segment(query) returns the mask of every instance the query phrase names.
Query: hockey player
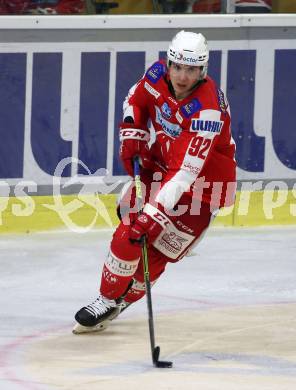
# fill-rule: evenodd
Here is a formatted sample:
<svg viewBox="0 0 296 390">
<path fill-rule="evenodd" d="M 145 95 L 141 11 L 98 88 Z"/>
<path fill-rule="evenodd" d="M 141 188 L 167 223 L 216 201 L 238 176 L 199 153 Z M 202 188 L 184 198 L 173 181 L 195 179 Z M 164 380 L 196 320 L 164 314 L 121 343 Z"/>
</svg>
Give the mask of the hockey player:
<svg viewBox="0 0 296 390">
<path fill-rule="evenodd" d="M 201 238 L 219 208 L 233 204 L 235 189 L 235 145 L 231 136 L 229 105 L 223 92 L 207 74 L 209 55 L 206 39 L 202 34 L 180 31 L 173 39 L 167 52 L 167 61 L 158 61 L 149 68 L 142 79 L 131 88 L 124 104 L 123 122 L 120 127 L 120 156 L 127 173 L 133 177 L 133 159 L 139 155 L 141 163 L 141 178 L 145 192 L 145 203 L 142 214 L 138 215 L 133 209 L 126 213 L 127 200 L 133 206 L 135 202 L 134 187 L 130 190 L 121 205 L 121 222 L 113 235 L 108 256 L 103 266 L 99 296 L 95 301 L 79 310 L 75 316 L 77 323 L 73 330 L 74 333 L 91 332 L 105 329 L 121 310 L 146 295 L 141 257 L 141 238 L 145 235 L 148 248 L 149 267 L 151 283 L 155 283 L 163 272 L 168 262 L 174 263 L 182 259 Z M 148 123 L 150 119 L 156 140 L 151 144 Z"/>
</svg>

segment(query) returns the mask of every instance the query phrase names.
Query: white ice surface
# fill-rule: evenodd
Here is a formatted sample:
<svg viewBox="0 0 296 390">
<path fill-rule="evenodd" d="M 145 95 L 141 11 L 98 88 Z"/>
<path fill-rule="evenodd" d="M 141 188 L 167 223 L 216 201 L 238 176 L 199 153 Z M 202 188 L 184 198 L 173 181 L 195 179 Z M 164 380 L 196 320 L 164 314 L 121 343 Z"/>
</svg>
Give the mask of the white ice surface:
<svg viewBox="0 0 296 390">
<path fill-rule="evenodd" d="M 214 390 L 296 390 L 296 227 L 253 229 L 212 228 L 196 250 L 196 255 L 187 258 L 176 264 L 169 264 L 165 273 L 153 288 L 153 307 L 155 318 L 156 341 L 161 347 L 161 359 L 173 360 L 175 368 L 162 370 L 151 368 L 146 306 L 145 299 L 135 304 L 119 317 L 105 333 L 100 335 L 74 336 L 71 332 L 75 312 L 96 297 L 102 265 L 106 255 L 112 231 L 99 231 L 83 234 L 61 232 L 0 237 L 0 302 L 1 310 L 0 333 L 0 390 L 31 389 L 107 389 L 159 389 L 176 390 L 187 389 Z"/>
</svg>

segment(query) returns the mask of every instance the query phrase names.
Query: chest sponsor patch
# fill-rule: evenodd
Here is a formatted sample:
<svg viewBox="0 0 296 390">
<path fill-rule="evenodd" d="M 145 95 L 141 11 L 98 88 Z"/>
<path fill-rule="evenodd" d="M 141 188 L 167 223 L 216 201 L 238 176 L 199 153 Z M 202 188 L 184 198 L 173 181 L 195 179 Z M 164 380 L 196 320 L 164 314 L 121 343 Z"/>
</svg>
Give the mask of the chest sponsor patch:
<svg viewBox="0 0 296 390">
<path fill-rule="evenodd" d="M 146 73 L 146 77 L 154 84 L 164 75 L 165 71 L 165 65 L 160 62 L 156 62 L 148 69 Z"/>
<path fill-rule="evenodd" d="M 164 132 L 168 135 L 172 137 L 178 137 L 180 134 L 182 130 L 182 128 L 178 125 L 180 124 L 175 124 L 170 122 L 164 118 L 161 111 L 159 107 L 155 106 L 156 118 L 155 117 L 156 123 L 160 124 Z"/>
<path fill-rule="evenodd" d="M 222 121 L 216 121 L 210 120 L 196 119 L 196 118 L 191 120 L 191 124 L 190 131 L 193 132 L 205 132 L 216 133 L 220 133 L 223 125 L 225 123 Z"/>
<path fill-rule="evenodd" d="M 181 111 L 183 115 L 187 118 L 190 118 L 191 116 L 202 108 L 202 106 L 198 99 L 194 98 L 188 103 L 182 106 L 181 107 Z"/>
</svg>

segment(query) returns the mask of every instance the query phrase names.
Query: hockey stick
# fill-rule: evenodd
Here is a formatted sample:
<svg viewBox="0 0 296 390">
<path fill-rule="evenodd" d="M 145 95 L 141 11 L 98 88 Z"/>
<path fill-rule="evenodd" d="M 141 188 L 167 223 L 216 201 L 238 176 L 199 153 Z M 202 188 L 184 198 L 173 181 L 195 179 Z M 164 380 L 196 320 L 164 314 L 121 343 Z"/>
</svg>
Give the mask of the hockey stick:
<svg viewBox="0 0 296 390">
<path fill-rule="evenodd" d="M 151 287 L 149 271 L 148 257 L 146 239 L 145 235 L 142 238 L 142 256 L 144 273 L 144 277 L 146 292 L 148 315 L 149 330 L 152 360 L 154 366 L 160 368 L 169 368 L 173 366 L 171 361 L 159 361 L 160 347 L 155 345 L 155 339 L 154 326 L 152 304 Z M 139 215 L 142 211 L 142 206 L 143 200 L 141 184 L 139 160 L 137 156 L 134 160 L 134 173 L 136 192 L 136 199 L 138 211 Z"/>
</svg>

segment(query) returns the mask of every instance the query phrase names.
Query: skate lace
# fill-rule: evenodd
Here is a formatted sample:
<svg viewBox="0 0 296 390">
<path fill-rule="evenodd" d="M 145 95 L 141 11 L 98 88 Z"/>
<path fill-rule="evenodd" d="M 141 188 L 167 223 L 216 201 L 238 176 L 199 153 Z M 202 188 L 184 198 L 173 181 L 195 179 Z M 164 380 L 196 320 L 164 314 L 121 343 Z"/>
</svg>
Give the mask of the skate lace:
<svg viewBox="0 0 296 390">
<path fill-rule="evenodd" d="M 86 308 L 86 310 L 97 317 L 98 316 L 105 314 L 109 309 L 114 307 L 113 303 L 114 301 L 109 300 L 101 296 L 100 297 L 96 299 L 93 303 L 89 304 Z"/>
</svg>

